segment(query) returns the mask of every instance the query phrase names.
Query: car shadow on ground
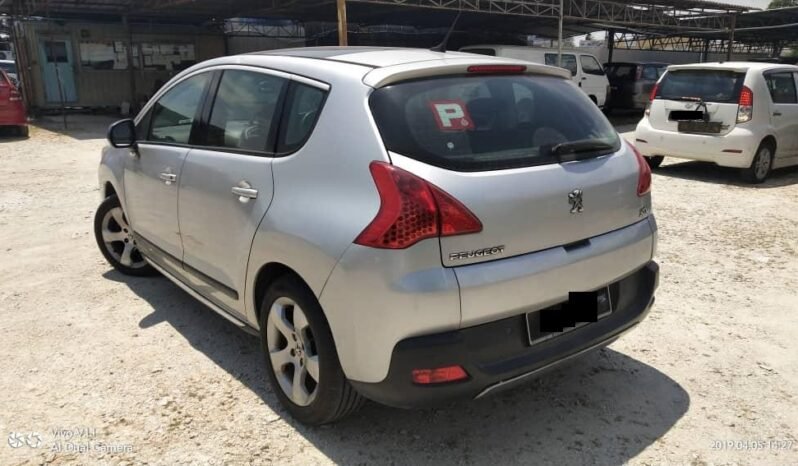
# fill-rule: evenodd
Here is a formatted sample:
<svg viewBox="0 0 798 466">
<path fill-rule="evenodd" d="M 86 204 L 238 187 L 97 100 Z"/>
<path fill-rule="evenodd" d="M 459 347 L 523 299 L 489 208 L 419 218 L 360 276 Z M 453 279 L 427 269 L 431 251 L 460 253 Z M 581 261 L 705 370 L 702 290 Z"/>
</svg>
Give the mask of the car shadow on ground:
<svg viewBox="0 0 798 466">
<path fill-rule="evenodd" d="M 269 387 L 257 338 L 242 331 L 207 308 L 164 278 L 136 278 L 109 271 L 104 275 L 107 279 L 123 283 L 152 306 L 153 312 L 140 321 L 142 331 L 165 322 L 177 330 L 191 345 L 259 396 L 292 427 L 335 463 L 382 463 L 387 458 L 400 458 L 403 464 L 449 463 L 624 464 L 662 436 L 686 413 L 690 402 L 688 394 L 680 385 L 658 370 L 612 349 L 594 351 L 522 387 L 480 400 L 456 402 L 446 407 L 421 410 L 400 410 L 369 403 L 359 412 L 331 426 L 307 427 L 291 419 Z"/>
<path fill-rule="evenodd" d="M 691 161 L 674 163 L 665 158 L 665 164 L 654 170 L 655 174 L 669 177 L 706 182 L 710 183 L 762 189 L 776 188 L 790 185 L 798 184 L 798 166 L 783 168 L 772 171 L 766 181 L 760 184 L 747 183 L 741 179 L 740 169 L 735 168 L 718 166 L 713 163 Z"/>
<path fill-rule="evenodd" d="M 0 144 L 26 140 L 28 138 L 18 136 L 16 132 L 16 128 L 3 126 L 0 129 Z"/>
</svg>

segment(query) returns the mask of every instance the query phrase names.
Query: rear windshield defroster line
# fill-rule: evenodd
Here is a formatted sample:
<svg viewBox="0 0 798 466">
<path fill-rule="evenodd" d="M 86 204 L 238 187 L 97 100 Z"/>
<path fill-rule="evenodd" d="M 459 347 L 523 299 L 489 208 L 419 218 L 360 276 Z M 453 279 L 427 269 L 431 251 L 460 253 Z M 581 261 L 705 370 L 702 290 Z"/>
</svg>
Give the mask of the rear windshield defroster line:
<svg viewBox="0 0 798 466">
<path fill-rule="evenodd" d="M 595 104 L 568 80 L 555 77 L 528 75 L 497 76 L 458 76 L 418 80 L 400 83 L 376 90 L 370 98 L 370 107 L 387 150 L 436 166 L 457 171 L 484 171 L 516 168 L 555 163 L 575 159 L 566 157 L 563 148 L 576 147 L 581 159 L 617 152 L 621 146 L 620 137 Z"/>
</svg>

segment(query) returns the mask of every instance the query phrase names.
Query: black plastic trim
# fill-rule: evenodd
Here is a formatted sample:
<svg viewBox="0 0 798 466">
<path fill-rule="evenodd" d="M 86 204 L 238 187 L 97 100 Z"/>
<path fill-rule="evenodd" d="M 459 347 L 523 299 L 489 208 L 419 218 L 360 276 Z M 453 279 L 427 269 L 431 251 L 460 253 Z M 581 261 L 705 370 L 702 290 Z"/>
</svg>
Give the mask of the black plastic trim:
<svg viewBox="0 0 798 466">
<path fill-rule="evenodd" d="M 609 286 L 618 286 L 617 306 L 612 314 L 598 321 L 532 346 L 528 342 L 525 314 L 458 330 L 410 338 L 400 341 L 394 348 L 387 377 L 379 383 L 368 383 L 350 380 L 351 384 L 364 396 L 386 405 L 405 408 L 435 406 L 457 398 L 473 398 L 495 390 L 490 387 L 505 388 L 532 379 L 531 374 L 542 372 L 584 352 L 607 345 L 643 320 L 653 305 L 655 291 L 658 285 L 659 267 L 653 260 L 624 278 Z M 459 364 L 469 373 L 469 380 L 439 385 L 420 386 L 411 382 L 412 369 L 441 367 Z"/>
</svg>

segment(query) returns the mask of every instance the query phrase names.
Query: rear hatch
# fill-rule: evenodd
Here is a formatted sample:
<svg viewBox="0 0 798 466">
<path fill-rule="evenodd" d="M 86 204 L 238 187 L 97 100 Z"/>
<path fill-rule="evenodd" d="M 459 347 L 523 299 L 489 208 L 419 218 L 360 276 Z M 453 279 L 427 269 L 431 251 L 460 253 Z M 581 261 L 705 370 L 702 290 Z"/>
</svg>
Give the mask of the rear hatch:
<svg viewBox="0 0 798 466">
<path fill-rule="evenodd" d="M 639 75 L 639 66 L 635 64 L 619 63 L 614 63 L 605 65 L 606 72 L 611 88 L 611 97 L 613 101 L 628 105 L 631 105 L 631 97 L 635 91 L 635 85 Z"/>
<path fill-rule="evenodd" d="M 651 109 L 649 118 L 651 126 L 656 129 L 677 132 L 724 135 L 733 130 L 736 124 L 741 93 L 743 89 L 746 71 L 738 69 L 700 68 L 669 69 L 658 84 L 655 97 L 651 104 Z"/>
<path fill-rule="evenodd" d="M 393 164 L 435 185 L 459 201 L 479 219 L 483 229 L 477 233 L 440 237 L 442 263 L 446 266 L 456 266 L 513 256 L 560 246 L 581 247 L 588 245 L 585 239 L 624 227 L 640 220 L 641 199 L 637 195 L 639 168 L 635 158 L 597 107 L 568 80 L 560 77 L 532 75 L 480 75 L 438 77 L 397 83 L 375 90 L 370 100 L 370 107 Z"/>
<path fill-rule="evenodd" d="M 10 102 L 10 98 L 12 87 L 10 80 L 5 76 L 7 76 L 4 72 L 0 70 L 0 107 L 8 106 Z"/>
</svg>

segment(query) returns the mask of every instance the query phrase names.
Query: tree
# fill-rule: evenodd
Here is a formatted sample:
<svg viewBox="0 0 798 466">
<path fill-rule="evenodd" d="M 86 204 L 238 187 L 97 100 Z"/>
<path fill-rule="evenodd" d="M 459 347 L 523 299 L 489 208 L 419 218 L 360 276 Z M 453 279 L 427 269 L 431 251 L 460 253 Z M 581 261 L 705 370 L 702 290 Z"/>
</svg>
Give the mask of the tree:
<svg viewBox="0 0 798 466">
<path fill-rule="evenodd" d="M 783 8 L 787 7 L 798 6 L 798 0 L 772 0 L 768 6 L 768 9 Z"/>
</svg>

